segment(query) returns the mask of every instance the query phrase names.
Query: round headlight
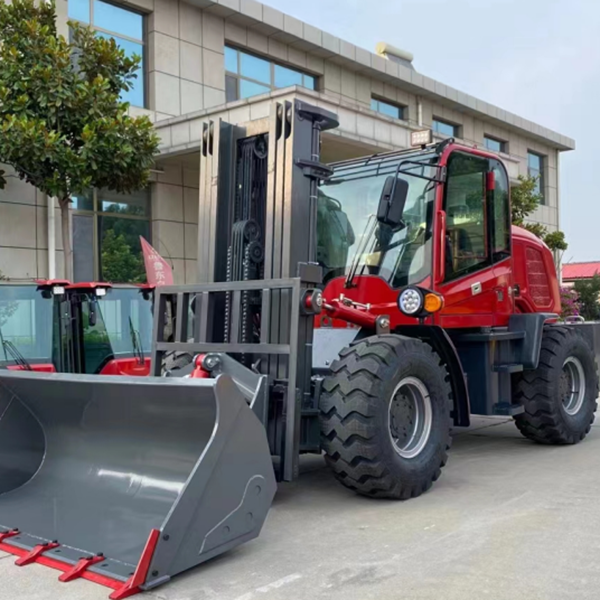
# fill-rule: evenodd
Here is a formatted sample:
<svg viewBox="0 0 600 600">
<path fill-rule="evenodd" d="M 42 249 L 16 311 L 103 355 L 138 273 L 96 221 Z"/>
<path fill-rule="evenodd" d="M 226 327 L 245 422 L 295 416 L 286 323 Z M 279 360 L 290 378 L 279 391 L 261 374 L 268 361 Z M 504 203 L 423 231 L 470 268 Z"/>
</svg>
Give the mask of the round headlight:
<svg viewBox="0 0 600 600">
<path fill-rule="evenodd" d="M 406 288 L 400 295 L 398 299 L 398 307 L 405 315 L 414 315 L 420 312 L 423 307 L 423 295 L 418 289 L 412 288 Z"/>
</svg>

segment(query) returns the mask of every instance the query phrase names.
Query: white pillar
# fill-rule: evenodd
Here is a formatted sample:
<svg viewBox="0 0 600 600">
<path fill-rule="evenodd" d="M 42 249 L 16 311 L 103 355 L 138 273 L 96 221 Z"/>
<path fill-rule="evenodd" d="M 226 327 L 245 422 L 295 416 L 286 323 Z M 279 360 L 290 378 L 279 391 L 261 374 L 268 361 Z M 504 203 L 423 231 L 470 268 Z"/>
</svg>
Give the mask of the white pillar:
<svg viewBox="0 0 600 600">
<path fill-rule="evenodd" d="M 48 217 L 47 221 L 48 233 L 48 280 L 56 279 L 56 258 L 55 215 L 55 198 L 47 194 L 47 201 Z"/>
</svg>

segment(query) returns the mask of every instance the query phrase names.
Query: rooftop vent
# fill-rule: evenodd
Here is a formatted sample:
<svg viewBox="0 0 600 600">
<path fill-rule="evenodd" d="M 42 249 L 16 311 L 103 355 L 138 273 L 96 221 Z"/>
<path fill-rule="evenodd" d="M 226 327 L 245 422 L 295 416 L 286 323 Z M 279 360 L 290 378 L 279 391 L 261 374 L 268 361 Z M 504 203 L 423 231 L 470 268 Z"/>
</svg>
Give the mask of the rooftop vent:
<svg viewBox="0 0 600 600">
<path fill-rule="evenodd" d="M 413 54 L 407 51 L 397 48 L 390 44 L 385 42 L 379 42 L 376 46 L 376 53 L 381 56 L 387 59 L 395 62 L 409 68 L 414 69 L 412 64 L 413 58 Z"/>
</svg>

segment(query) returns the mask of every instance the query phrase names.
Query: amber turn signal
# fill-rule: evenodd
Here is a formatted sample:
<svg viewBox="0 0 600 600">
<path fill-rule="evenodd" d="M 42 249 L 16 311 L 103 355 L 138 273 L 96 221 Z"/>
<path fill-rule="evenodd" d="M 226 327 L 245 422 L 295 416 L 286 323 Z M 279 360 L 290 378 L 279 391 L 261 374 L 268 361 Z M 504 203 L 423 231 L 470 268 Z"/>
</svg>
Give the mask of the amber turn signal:
<svg viewBox="0 0 600 600">
<path fill-rule="evenodd" d="M 424 300 L 424 304 L 423 309 L 428 313 L 432 313 L 439 312 L 443 308 L 444 304 L 444 300 L 442 296 L 438 294 L 432 293 L 426 293 Z"/>
</svg>

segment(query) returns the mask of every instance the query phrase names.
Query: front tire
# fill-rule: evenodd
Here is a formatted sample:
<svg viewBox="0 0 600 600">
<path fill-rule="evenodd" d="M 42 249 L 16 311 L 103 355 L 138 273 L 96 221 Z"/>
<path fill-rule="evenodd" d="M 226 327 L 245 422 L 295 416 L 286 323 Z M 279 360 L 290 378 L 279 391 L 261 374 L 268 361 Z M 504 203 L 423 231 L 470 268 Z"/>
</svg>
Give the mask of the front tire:
<svg viewBox="0 0 600 600">
<path fill-rule="evenodd" d="M 343 485 L 363 495 L 380 498 L 409 499 L 427 491 L 439 476 L 447 460 L 447 452 L 451 444 L 450 431 L 451 390 L 446 370 L 439 357 L 428 344 L 418 340 L 395 335 L 380 335 L 365 339 L 343 350 L 331 367 L 331 373 L 324 381 L 320 403 L 322 444 L 326 462 Z"/>
<path fill-rule="evenodd" d="M 594 354 L 588 344 L 573 328 L 554 326 L 544 329 L 539 365 L 536 370 L 524 372 L 516 378 L 514 399 L 524 406 L 525 412 L 515 417 L 516 426 L 524 436 L 536 442 L 544 444 L 574 444 L 584 439 L 590 430 L 597 407 L 598 389 L 598 377 Z"/>
</svg>

